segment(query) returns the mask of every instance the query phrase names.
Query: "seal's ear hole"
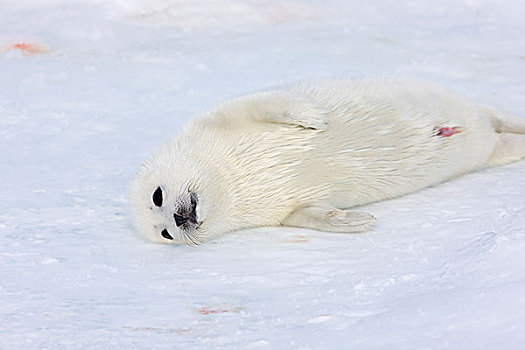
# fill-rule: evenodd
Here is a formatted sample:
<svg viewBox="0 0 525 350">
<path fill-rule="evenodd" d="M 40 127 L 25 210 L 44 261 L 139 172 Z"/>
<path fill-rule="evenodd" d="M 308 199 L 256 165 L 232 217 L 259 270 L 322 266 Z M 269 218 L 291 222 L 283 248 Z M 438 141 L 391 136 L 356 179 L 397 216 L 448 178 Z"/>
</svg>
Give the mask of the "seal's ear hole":
<svg viewBox="0 0 525 350">
<path fill-rule="evenodd" d="M 162 237 L 167 238 L 165 239 L 173 240 L 173 238 L 165 228 L 161 233 Z"/>
<path fill-rule="evenodd" d="M 163 195 L 162 190 L 159 186 L 154 192 L 152 198 L 153 202 L 157 207 L 161 207 L 163 202 Z"/>
</svg>

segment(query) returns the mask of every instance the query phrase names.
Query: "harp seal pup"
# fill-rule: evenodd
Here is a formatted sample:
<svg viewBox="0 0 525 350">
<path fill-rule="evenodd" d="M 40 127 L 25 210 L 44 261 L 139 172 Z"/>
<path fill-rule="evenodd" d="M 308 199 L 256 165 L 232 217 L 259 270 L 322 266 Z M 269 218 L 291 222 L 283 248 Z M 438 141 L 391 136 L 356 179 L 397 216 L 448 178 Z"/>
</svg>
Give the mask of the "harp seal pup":
<svg viewBox="0 0 525 350">
<path fill-rule="evenodd" d="M 430 83 L 407 80 L 374 79 L 370 80 L 342 80 L 309 81 L 246 95 L 227 101 L 186 125 L 172 140 L 159 148 L 140 170 L 132 185 L 131 204 L 138 228 L 152 241 L 163 243 L 186 243 L 194 246 L 229 231 L 260 226 L 292 226 L 331 232 L 362 232 L 372 227 L 376 220 L 370 213 L 347 209 L 413 192 L 459 175 L 489 166 L 505 164 L 525 157 L 525 120 L 472 102 L 456 93 Z"/>
</svg>

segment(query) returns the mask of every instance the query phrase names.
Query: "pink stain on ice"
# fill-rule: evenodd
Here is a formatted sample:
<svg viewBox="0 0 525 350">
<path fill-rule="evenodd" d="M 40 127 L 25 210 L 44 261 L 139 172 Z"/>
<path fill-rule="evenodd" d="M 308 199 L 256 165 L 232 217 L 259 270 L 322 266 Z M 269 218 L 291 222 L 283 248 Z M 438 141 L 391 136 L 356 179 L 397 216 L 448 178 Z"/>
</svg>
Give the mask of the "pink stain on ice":
<svg viewBox="0 0 525 350">
<path fill-rule="evenodd" d="M 199 309 L 199 313 L 205 315 L 216 314 L 227 313 L 231 311 L 227 309 L 213 309 L 206 307 L 204 307 Z"/>
<path fill-rule="evenodd" d="M 231 308 L 224 306 L 226 307 L 216 307 L 214 308 L 205 306 L 198 309 L 198 312 L 203 315 L 223 314 L 228 313 L 238 313 L 245 308 L 242 307 L 235 307 Z"/>
<path fill-rule="evenodd" d="M 47 45 L 40 43 L 32 43 L 21 42 L 13 44 L 12 44 L 5 46 L 4 50 L 7 51 L 11 51 L 16 50 L 20 51 L 23 55 L 27 56 L 29 55 L 42 54 L 47 53 L 51 51 L 49 47 Z"/>
</svg>

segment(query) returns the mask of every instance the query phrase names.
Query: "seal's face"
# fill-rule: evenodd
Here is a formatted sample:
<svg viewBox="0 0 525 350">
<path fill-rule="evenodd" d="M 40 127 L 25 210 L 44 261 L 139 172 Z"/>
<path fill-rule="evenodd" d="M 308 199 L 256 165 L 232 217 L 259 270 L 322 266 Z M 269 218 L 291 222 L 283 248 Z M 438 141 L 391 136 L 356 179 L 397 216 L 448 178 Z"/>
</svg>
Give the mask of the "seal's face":
<svg viewBox="0 0 525 350">
<path fill-rule="evenodd" d="M 168 244 L 173 243 L 185 243 L 191 245 L 201 244 L 205 229 L 201 227 L 205 219 L 203 210 L 202 199 L 197 189 L 190 184 L 180 185 L 180 181 L 170 178 L 165 178 L 143 173 L 138 175 L 133 185 L 131 194 L 132 206 L 137 225 L 142 233 L 149 239 L 155 242 Z"/>
<path fill-rule="evenodd" d="M 197 211 L 199 199 L 196 193 L 189 190 L 184 193 L 177 193 L 172 200 L 165 199 L 167 192 L 159 185 L 152 194 L 151 201 L 154 205 L 150 207 L 153 216 L 159 217 L 160 224 L 156 225 L 157 229 L 162 228 L 160 235 L 165 239 L 169 241 L 173 241 L 175 236 L 181 236 L 186 243 L 191 244 L 199 244 L 195 233 L 202 223 L 199 219 L 200 216 Z"/>
</svg>

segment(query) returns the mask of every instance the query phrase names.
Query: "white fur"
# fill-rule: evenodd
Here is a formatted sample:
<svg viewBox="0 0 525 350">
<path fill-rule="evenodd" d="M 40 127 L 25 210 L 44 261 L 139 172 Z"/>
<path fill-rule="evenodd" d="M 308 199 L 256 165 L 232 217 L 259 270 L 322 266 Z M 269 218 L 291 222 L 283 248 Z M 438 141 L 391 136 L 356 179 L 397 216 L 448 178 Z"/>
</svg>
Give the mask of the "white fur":
<svg viewBox="0 0 525 350">
<path fill-rule="evenodd" d="M 223 104 L 184 127 L 170 142 L 159 149 L 140 171 L 132 186 L 132 207 L 139 228 L 152 241 L 167 243 L 187 241 L 175 225 L 172 216 L 174 203 L 189 190 L 198 194 L 197 217 L 203 222 L 193 234 L 193 243 L 200 243 L 227 231 L 258 226 L 299 225 L 302 219 L 315 217 L 301 208 L 349 208 L 409 193 L 486 166 L 498 140 L 498 135 L 485 109 L 454 93 L 431 84 L 412 81 L 377 80 L 333 80 L 308 82 L 236 98 Z M 463 132 L 447 138 L 435 135 L 435 129 L 442 126 L 461 126 Z M 166 203 L 160 209 L 153 206 L 151 196 L 159 185 L 166 191 Z M 359 217 L 363 219 L 363 230 L 370 226 L 361 214 L 352 215 L 326 211 L 326 217 L 346 218 Z M 174 241 L 168 241 L 159 235 L 165 227 L 174 237 Z M 327 229 L 326 221 L 318 225 L 304 223 L 305 227 Z"/>
</svg>

